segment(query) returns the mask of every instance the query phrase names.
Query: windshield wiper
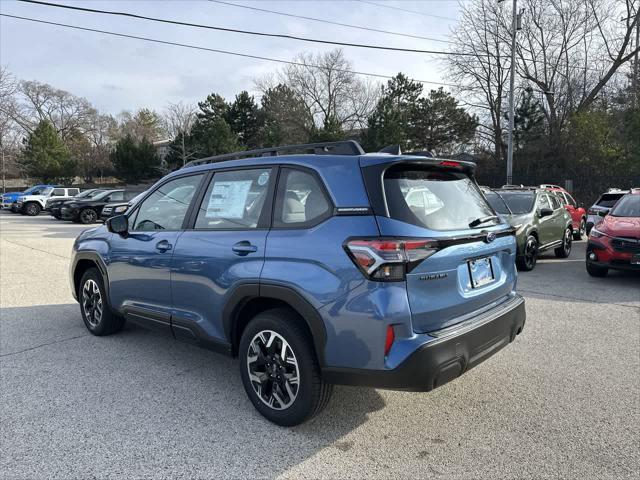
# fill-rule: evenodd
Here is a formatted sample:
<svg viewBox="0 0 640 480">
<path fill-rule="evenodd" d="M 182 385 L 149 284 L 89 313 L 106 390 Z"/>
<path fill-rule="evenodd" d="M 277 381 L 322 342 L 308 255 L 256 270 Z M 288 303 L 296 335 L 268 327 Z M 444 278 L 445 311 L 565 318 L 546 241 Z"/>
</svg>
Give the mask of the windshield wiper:
<svg viewBox="0 0 640 480">
<path fill-rule="evenodd" d="M 495 220 L 499 219 L 499 217 L 494 215 L 492 216 L 481 217 L 469 223 L 469 228 L 473 228 L 479 225 L 487 222 L 491 220 Z"/>
</svg>

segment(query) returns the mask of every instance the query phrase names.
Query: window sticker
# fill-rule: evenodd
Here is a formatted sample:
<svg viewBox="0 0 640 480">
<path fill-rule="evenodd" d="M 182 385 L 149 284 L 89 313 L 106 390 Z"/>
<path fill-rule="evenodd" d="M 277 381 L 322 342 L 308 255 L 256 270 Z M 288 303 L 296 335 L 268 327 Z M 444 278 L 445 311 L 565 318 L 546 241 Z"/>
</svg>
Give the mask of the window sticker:
<svg viewBox="0 0 640 480">
<path fill-rule="evenodd" d="M 266 185 L 269 179 L 269 173 L 267 172 L 263 172 L 258 178 L 258 185 L 262 186 Z"/>
<path fill-rule="evenodd" d="M 246 180 L 242 181 L 221 181 L 214 184 L 209 200 L 206 213 L 206 218 L 215 218 L 242 219 L 244 216 L 247 199 L 252 184 L 252 180 Z"/>
</svg>

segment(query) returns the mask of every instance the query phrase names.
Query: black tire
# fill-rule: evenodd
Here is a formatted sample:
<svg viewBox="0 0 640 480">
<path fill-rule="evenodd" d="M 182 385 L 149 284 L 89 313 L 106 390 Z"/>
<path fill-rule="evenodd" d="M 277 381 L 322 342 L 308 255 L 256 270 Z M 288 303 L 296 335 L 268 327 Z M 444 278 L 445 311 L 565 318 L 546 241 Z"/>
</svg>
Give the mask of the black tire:
<svg viewBox="0 0 640 480">
<path fill-rule="evenodd" d="M 586 220 L 583 218 L 580 223 L 578 230 L 573 232 L 573 239 L 576 240 L 580 240 L 587 234 L 586 231 Z"/>
<path fill-rule="evenodd" d="M 591 264 L 590 262 L 586 262 L 586 269 L 589 275 L 595 277 L 604 277 L 606 276 L 608 272 L 608 268 L 606 267 L 602 267 L 595 265 Z"/>
<path fill-rule="evenodd" d="M 288 309 L 279 308 L 262 312 L 252 319 L 242 333 L 239 348 L 240 375 L 246 392 L 253 405 L 266 419 L 280 426 L 295 426 L 307 421 L 319 413 L 328 404 L 334 386 L 324 382 L 322 378 L 312 341 L 300 322 L 304 321 Z M 249 372 L 250 368 L 262 378 L 263 382 L 251 381 Z M 278 351 L 283 350 L 282 338 L 289 346 L 283 362 Z M 287 374 L 299 379 L 297 383 L 291 383 L 286 379 Z M 271 342 L 273 353 L 261 338 L 269 343 L 272 333 L 276 334 Z M 257 388 L 266 389 L 262 396 L 258 394 Z M 251 357 L 256 357 L 252 363 L 248 362 Z M 279 403 L 275 396 L 285 401 Z M 255 356 L 250 352 L 261 352 Z M 294 393 L 292 398 L 287 392 Z"/>
<path fill-rule="evenodd" d="M 60 220 L 62 219 L 61 215 L 57 214 L 54 214 L 53 216 L 56 220 Z"/>
<path fill-rule="evenodd" d="M 567 227 L 565 231 L 563 236 L 562 245 L 554 250 L 554 252 L 557 258 L 566 258 L 570 256 L 572 245 L 572 241 L 573 235 L 571 227 Z"/>
<path fill-rule="evenodd" d="M 591 223 L 587 223 L 586 225 L 586 229 L 585 231 L 587 237 L 590 233 L 590 232 L 594 225 Z"/>
<path fill-rule="evenodd" d="M 79 213 L 78 217 L 79 223 L 85 224 L 89 224 L 97 222 L 98 217 L 97 213 L 94 209 L 90 208 L 85 208 Z"/>
<path fill-rule="evenodd" d="M 21 214 L 22 213 L 23 213 L 29 216 L 35 216 L 39 215 L 42 209 L 40 205 L 36 202 L 30 202 L 23 206 Z"/>
<path fill-rule="evenodd" d="M 82 317 L 86 327 L 93 335 L 100 336 L 110 335 L 119 331 L 124 327 L 125 322 L 124 318 L 115 314 L 109 307 L 101 274 L 97 268 L 89 268 L 83 275 L 78 286 L 78 296 Z"/>
<path fill-rule="evenodd" d="M 522 255 L 518 256 L 516 262 L 518 269 L 524 271 L 531 271 L 535 266 L 537 262 L 538 252 L 538 243 L 536 237 L 532 235 L 529 235 L 526 240 L 523 249 Z"/>
</svg>

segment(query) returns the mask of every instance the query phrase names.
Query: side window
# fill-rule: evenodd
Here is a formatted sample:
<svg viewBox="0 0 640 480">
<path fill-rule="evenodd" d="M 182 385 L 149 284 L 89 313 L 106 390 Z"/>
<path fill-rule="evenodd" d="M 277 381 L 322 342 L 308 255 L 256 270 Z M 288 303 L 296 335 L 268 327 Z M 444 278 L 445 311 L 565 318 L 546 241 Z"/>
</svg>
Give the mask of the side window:
<svg viewBox="0 0 640 480">
<path fill-rule="evenodd" d="M 65 189 L 63 188 L 54 188 L 52 193 L 51 196 L 65 196 Z"/>
<path fill-rule="evenodd" d="M 283 168 L 281 172 L 276 199 L 274 221 L 274 227 L 288 227 L 305 226 L 317 223 L 331 214 L 331 205 L 325 194 L 321 185 L 316 177 L 309 173 L 295 169 Z"/>
<path fill-rule="evenodd" d="M 247 169 L 232 171 L 224 171 L 215 173 L 208 187 L 197 215 L 194 229 L 250 229 L 257 228 L 266 198 L 272 169 L 267 167 L 257 169 Z"/>
<path fill-rule="evenodd" d="M 556 210 L 560 208 L 562 208 L 562 204 L 558 196 L 554 194 L 550 194 L 549 196 L 551 203 L 553 209 Z"/>
<path fill-rule="evenodd" d="M 109 196 L 107 201 L 110 202 L 124 201 L 124 192 L 120 191 L 119 192 L 115 192 L 110 195 Z"/>
<path fill-rule="evenodd" d="M 566 193 L 565 192 L 565 196 L 568 204 L 574 207 L 574 208 L 577 207 L 577 204 L 575 200 L 570 194 Z"/>
<path fill-rule="evenodd" d="M 67 189 L 67 195 L 70 196 L 75 196 L 79 194 L 80 192 L 80 190 L 76 188 L 70 188 L 72 189 Z"/>
<path fill-rule="evenodd" d="M 133 230 L 138 231 L 161 230 L 180 230 L 190 203 L 204 175 L 199 174 L 179 178 L 169 181 L 158 188 L 142 202 L 137 212 Z M 174 194 L 183 187 L 181 196 Z"/>
<path fill-rule="evenodd" d="M 538 200 L 538 210 L 545 208 L 552 208 L 549 200 L 546 194 L 540 194 Z"/>
</svg>

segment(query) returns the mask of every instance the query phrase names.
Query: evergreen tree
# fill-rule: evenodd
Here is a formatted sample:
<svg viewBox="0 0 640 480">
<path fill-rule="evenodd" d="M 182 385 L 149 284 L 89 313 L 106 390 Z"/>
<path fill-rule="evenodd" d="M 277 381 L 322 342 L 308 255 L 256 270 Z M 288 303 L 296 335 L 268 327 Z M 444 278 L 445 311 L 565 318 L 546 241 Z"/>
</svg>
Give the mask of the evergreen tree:
<svg viewBox="0 0 640 480">
<path fill-rule="evenodd" d="M 259 135 L 262 119 L 259 108 L 254 99 L 247 91 L 243 91 L 235 97 L 235 101 L 230 105 L 226 114 L 226 118 L 232 132 L 236 134 L 241 145 L 248 149 L 258 148 L 260 142 Z"/>
<path fill-rule="evenodd" d="M 313 129 L 313 121 L 309 116 L 306 107 L 303 102 L 292 89 L 285 85 L 281 84 L 269 89 L 261 97 L 261 113 L 262 119 L 260 133 L 261 144 L 265 146 L 274 146 L 292 144 L 308 143 Z"/>
<path fill-rule="evenodd" d="M 130 183 L 135 183 L 158 175 L 159 163 L 155 148 L 152 143 L 145 138 L 137 142 L 131 135 L 127 134 L 117 142 L 115 149 L 111 152 L 111 160 L 113 164 L 116 176 Z"/>
<path fill-rule="evenodd" d="M 368 128 L 363 140 L 367 150 L 376 151 L 386 146 L 398 144 L 403 150 L 414 148 L 410 137 L 412 114 L 415 110 L 418 99 L 422 92 L 422 84 L 410 80 L 400 72 L 382 88 L 382 94 L 373 113 L 368 120 Z"/>
<path fill-rule="evenodd" d="M 468 114 L 464 108 L 460 107 L 454 97 L 440 87 L 437 91 L 432 89 L 427 97 L 418 99 L 410 115 L 411 116 L 409 138 L 412 148 L 419 150 L 427 150 L 439 153 L 451 153 L 456 146 L 469 142 L 474 136 L 479 121 L 475 116 Z"/>
<path fill-rule="evenodd" d="M 69 151 L 60 138 L 53 125 L 46 120 L 42 120 L 28 137 L 25 142 L 25 146 L 21 158 L 21 163 L 29 177 L 41 178 L 43 182 L 60 182 L 71 183 L 75 175 L 76 165 L 70 156 Z"/>
</svg>

